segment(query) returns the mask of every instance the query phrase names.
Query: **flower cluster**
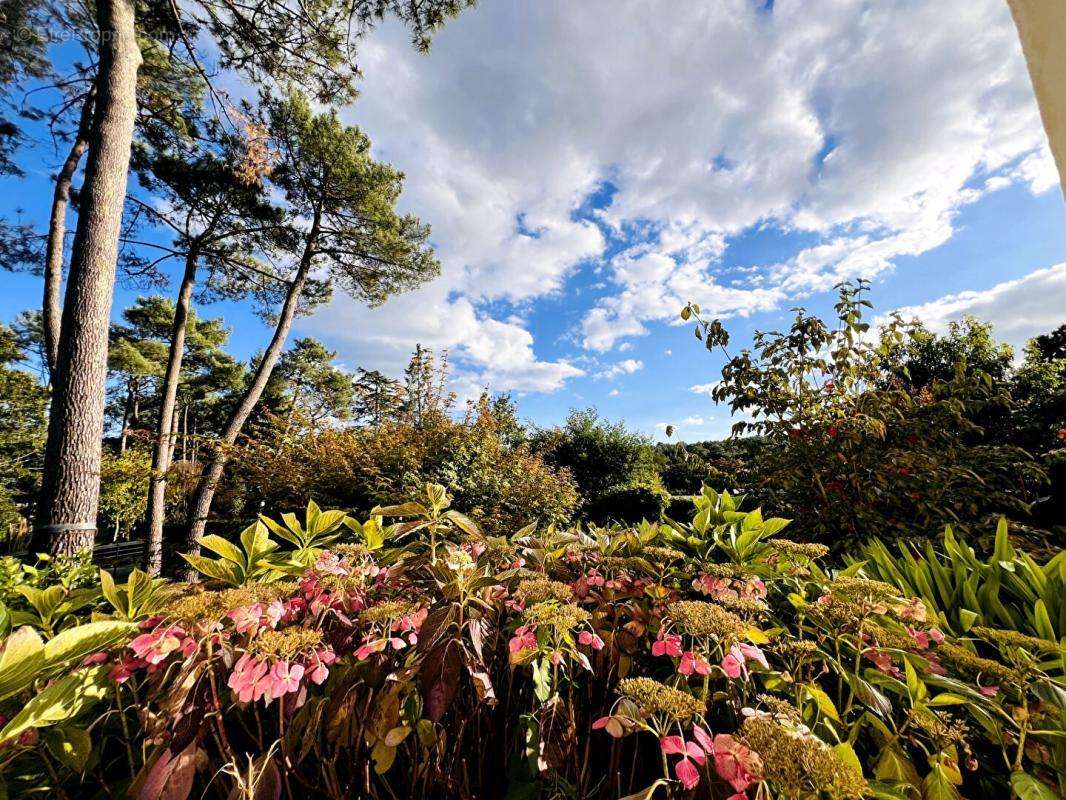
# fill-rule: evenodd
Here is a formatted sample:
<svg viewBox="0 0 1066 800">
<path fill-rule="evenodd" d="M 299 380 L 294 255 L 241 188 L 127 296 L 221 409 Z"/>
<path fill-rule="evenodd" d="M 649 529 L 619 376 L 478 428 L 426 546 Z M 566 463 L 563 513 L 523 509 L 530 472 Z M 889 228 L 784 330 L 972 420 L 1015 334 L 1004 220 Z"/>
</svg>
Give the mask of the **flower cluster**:
<svg viewBox="0 0 1066 800">
<path fill-rule="evenodd" d="M 621 696 L 630 700 L 646 715 L 663 715 L 669 719 L 678 722 L 686 722 L 705 712 L 704 703 L 692 695 L 646 677 L 626 678 L 619 683 L 617 691 Z"/>
<path fill-rule="evenodd" d="M 716 604 L 700 601 L 679 601 L 668 605 L 667 616 L 673 627 L 685 634 L 696 637 L 713 639 L 722 642 L 730 642 L 742 637 L 750 627 L 744 620 Z"/>
<path fill-rule="evenodd" d="M 763 778 L 776 786 L 782 795 L 790 797 L 815 796 L 822 793 L 837 800 L 860 800 L 867 792 L 868 787 L 861 773 L 843 760 L 834 749 L 803 729 L 784 725 L 775 719 L 760 715 L 755 715 L 746 719 L 742 727 L 742 739 L 759 756 L 764 767 Z"/>
</svg>

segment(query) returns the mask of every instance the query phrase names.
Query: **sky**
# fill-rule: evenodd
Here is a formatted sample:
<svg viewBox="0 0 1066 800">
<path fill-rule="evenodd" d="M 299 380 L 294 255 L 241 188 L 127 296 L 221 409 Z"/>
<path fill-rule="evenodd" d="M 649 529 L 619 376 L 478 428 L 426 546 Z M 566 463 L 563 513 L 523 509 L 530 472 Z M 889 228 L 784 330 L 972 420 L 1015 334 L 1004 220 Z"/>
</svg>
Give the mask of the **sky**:
<svg viewBox="0 0 1066 800">
<path fill-rule="evenodd" d="M 705 351 L 678 317 L 686 301 L 698 302 L 707 317 L 721 317 L 739 347 L 757 331 L 784 327 L 796 305 L 830 314 L 838 281 L 869 278 L 877 316 L 897 309 L 937 330 L 970 313 L 993 323 L 999 337 L 1015 346 L 1066 321 L 1066 211 L 1007 4 L 999 0 L 720 0 L 711 4 L 640 0 L 484 0 L 440 31 L 428 56 L 413 52 L 403 29 L 389 23 L 363 40 L 361 96 L 341 116 L 371 136 L 375 154 L 407 174 L 400 207 L 428 221 L 443 273 L 437 280 L 372 310 L 343 295 L 296 324 L 295 336 L 316 336 L 337 352 L 339 364 L 399 375 L 416 343 L 449 350 L 453 388 L 464 398 L 483 389 L 514 394 L 522 417 L 543 425 L 560 422 L 572 408 L 596 407 L 604 415 L 662 440 L 668 424 L 686 441 L 725 437 L 732 421 L 707 395 L 724 359 Z M 50 196 L 49 176 L 63 156 L 42 141 L 24 179 L 0 181 L 0 215 L 44 224 Z M 229 303 L 200 309 L 232 327 L 232 351 L 244 357 L 265 346 L 270 334 L 247 307 Z M 0 274 L 0 321 L 40 303 L 40 280 L 28 275 Z M 116 293 L 115 313 L 144 290 L 123 284 Z"/>
</svg>

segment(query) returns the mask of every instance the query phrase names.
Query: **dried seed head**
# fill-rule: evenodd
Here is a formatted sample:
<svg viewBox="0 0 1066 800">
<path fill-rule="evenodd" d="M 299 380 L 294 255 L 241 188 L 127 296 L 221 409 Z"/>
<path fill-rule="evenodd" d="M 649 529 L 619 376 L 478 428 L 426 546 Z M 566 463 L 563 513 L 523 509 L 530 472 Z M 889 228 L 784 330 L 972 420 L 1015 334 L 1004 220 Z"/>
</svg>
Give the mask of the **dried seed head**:
<svg viewBox="0 0 1066 800">
<path fill-rule="evenodd" d="M 940 661 L 956 671 L 969 677 L 997 684 L 1010 683 L 1016 680 L 1018 676 L 1015 671 L 993 660 L 981 657 L 962 647 L 950 642 L 944 642 L 937 646 L 936 652 Z"/>
<path fill-rule="evenodd" d="M 780 554 L 793 560 L 815 560 L 823 557 L 830 551 L 827 546 L 815 543 L 802 543 L 784 539 L 771 539 L 766 543 Z"/>
<path fill-rule="evenodd" d="M 663 714 L 676 721 L 684 722 L 705 712 L 704 703 L 694 696 L 646 677 L 624 679 L 618 686 L 618 693 L 631 700 L 647 714 Z"/>
<path fill-rule="evenodd" d="M 1059 646 L 1057 642 L 1052 641 L 1024 634 L 1018 631 L 997 629 L 981 626 L 976 626 L 971 629 L 971 633 L 993 643 L 1004 646 L 1022 648 L 1030 651 L 1039 652 L 1053 651 L 1058 650 Z"/>
<path fill-rule="evenodd" d="M 249 643 L 249 651 L 256 655 L 273 659 L 289 661 L 299 656 L 312 653 L 322 645 L 323 637 L 322 632 L 318 630 L 300 627 L 291 627 L 279 630 L 264 630 Z"/>
<path fill-rule="evenodd" d="M 685 554 L 672 548 L 656 546 L 648 546 L 643 548 L 642 553 L 645 557 L 653 562 L 670 562 L 684 560 Z"/>
<path fill-rule="evenodd" d="M 747 719 L 741 729 L 743 739 L 761 758 L 764 765 L 764 777 L 778 788 L 781 794 L 794 797 L 805 796 L 828 796 L 838 800 L 860 800 L 867 792 L 868 786 L 861 773 L 847 763 L 828 745 L 812 735 L 798 732 L 770 718 L 757 716 Z"/>
<path fill-rule="evenodd" d="M 360 619 L 371 624 L 392 622 L 416 610 L 418 603 L 408 600 L 386 600 L 366 609 L 360 614 Z"/>
<path fill-rule="evenodd" d="M 702 601 L 680 601 L 668 605 L 666 616 L 680 632 L 693 636 L 714 638 L 720 640 L 731 641 L 743 636 L 750 626 L 739 617 L 716 604 Z"/>
<path fill-rule="evenodd" d="M 560 630 L 569 630 L 575 628 L 591 619 L 591 615 L 588 611 L 573 604 L 558 604 L 551 601 L 536 604 L 528 608 L 523 614 L 523 622 L 534 627 L 550 626 Z"/>
<path fill-rule="evenodd" d="M 555 581 L 545 578 L 535 578 L 520 581 L 515 591 L 515 595 L 527 605 L 531 605 L 551 600 L 563 603 L 573 600 L 573 592 L 570 585 L 559 581 Z"/>
</svg>

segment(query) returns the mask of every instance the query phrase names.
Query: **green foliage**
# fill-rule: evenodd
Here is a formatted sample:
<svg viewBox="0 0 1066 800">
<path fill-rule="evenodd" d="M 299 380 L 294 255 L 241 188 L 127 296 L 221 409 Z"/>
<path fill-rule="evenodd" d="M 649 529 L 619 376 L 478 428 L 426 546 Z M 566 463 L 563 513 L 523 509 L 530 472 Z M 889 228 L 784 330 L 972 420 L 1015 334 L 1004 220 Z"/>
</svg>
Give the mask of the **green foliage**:
<svg viewBox="0 0 1066 800">
<path fill-rule="evenodd" d="M 287 440 L 284 458 L 277 458 L 276 435 L 268 426 L 258 428 L 259 437 L 235 449 L 231 458 L 235 487 L 246 488 L 247 494 L 232 496 L 232 516 L 239 516 L 264 501 L 272 507 L 302 508 L 313 495 L 324 506 L 352 509 L 398 504 L 430 482 L 445 485 L 457 508 L 469 516 L 489 535 L 509 534 L 532 522 L 558 522 L 570 518 L 578 498 L 568 474 L 552 468 L 514 433 L 513 427 L 486 396 L 460 421 L 441 414 L 428 414 L 419 426 L 405 419 L 371 427 L 325 428 L 308 427 Z"/>
<path fill-rule="evenodd" d="M 1066 636 L 1066 553 L 1060 552 L 1042 565 L 1026 553 L 1016 549 L 1009 540 L 1007 521 L 1000 519 L 993 550 L 986 559 L 979 558 L 974 549 L 956 538 L 950 526 L 946 528 L 939 549 L 932 541 L 920 546 L 900 542 L 895 553 L 879 539 L 864 543 L 855 556 L 848 556 L 849 563 L 860 564 L 869 576 L 897 585 L 909 595 L 919 597 L 944 630 L 960 635 L 968 633 L 975 626 L 1002 628 L 1056 641 Z"/>
<path fill-rule="evenodd" d="M 623 423 L 610 423 L 602 419 L 595 409 L 572 411 L 563 427 L 536 431 L 531 438 L 531 447 L 549 464 L 559 469 L 565 469 L 573 478 L 582 501 L 581 514 L 600 523 L 625 512 L 637 515 L 621 517 L 626 521 L 636 522 L 650 510 L 653 502 L 651 494 L 665 495 L 658 477 L 651 440 L 641 434 L 628 430 Z M 610 506 L 612 496 L 624 501 L 624 508 Z M 646 492 L 635 491 L 625 498 L 626 489 L 646 489 Z"/>
<path fill-rule="evenodd" d="M 116 584 L 112 576 L 108 571 L 101 569 L 99 575 L 101 593 L 111 607 L 110 615 L 118 619 L 132 622 L 141 620 L 158 611 L 164 598 L 166 582 L 163 578 L 152 578 L 141 569 L 133 569 L 125 584 Z"/>
<path fill-rule="evenodd" d="M 731 562 L 741 565 L 750 564 L 766 553 L 768 547 L 766 540 L 776 535 L 789 524 L 788 520 L 777 518 L 763 519 L 760 508 L 749 512 L 739 510 L 745 496 L 734 497 L 726 491 L 720 493 L 704 485 L 701 493 L 693 498 L 695 514 L 690 524 L 682 524 L 671 521 L 667 533 L 668 542 L 686 547 L 698 558 L 710 558 L 714 551 L 721 551 Z"/>
<path fill-rule="evenodd" d="M 624 485 L 610 487 L 585 505 L 584 514 L 592 522 L 658 520 L 664 512 L 668 498 L 662 490 L 649 485 Z"/>
<path fill-rule="evenodd" d="M 270 532 L 293 545 L 296 549 L 289 555 L 297 565 L 304 567 L 310 566 L 321 552 L 331 543 L 339 537 L 347 516 L 344 512 L 335 510 L 322 512 L 314 501 L 310 500 L 307 506 L 303 524 L 299 521 L 295 514 L 289 513 L 282 514 L 282 524 L 261 515 L 260 520 Z"/>
<path fill-rule="evenodd" d="M 299 411 L 303 417 L 313 425 L 328 419 L 342 420 L 349 417 L 354 399 L 353 384 L 351 378 L 332 363 L 336 353 L 327 349 L 321 342 L 311 338 L 301 338 L 294 342 L 292 348 L 281 357 L 275 375 L 287 384 L 292 412 Z"/>
<path fill-rule="evenodd" d="M 0 325 L 0 535 L 10 547 L 17 544 L 38 484 L 46 426 L 47 391 L 30 373 L 17 367 L 18 363 L 27 358 L 26 343 L 8 326 Z"/>
<path fill-rule="evenodd" d="M 986 428 L 1009 403 L 1009 390 L 1001 379 L 1007 366 L 1002 353 L 989 346 L 987 327 L 957 328 L 945 342 L 892 317 L 875 336 L 863 316 L 870 306 L 862 283 L 841 285 L 834 326 L 799 309 L 786 332 L 756 332 L 753 349 L 729 355 L 729 335 L 717 320 L 703 321 L 696 306 L 687 306 L 685 318 L 697 320 L 696 332 L 709 349 L 723 349 L 728 359 L 712 397 L 751 419 L 734 424 L 735 434 L 754 432 L 766 438 L 762 457 L 745 472 L 745 488 L 795 515 L 804 534 L 838 546 L 876 531 L 884 538 L 927 535 L 949 523 L 966 528 L 996 511 L 1026 514 L 1045 475 L 1027 451 L 996 439 Z M 973 355 L 978 364 L 971 364 L 963 357 Z"/>
<path fill-rule="evenodd" d="M 277 579 L 281 574 L 278 570 L 278 563 L 270 557 L 278 548 L 279 544 L 270 539 L 267 526 L 261 521 L 257 521 L 241 532 L 239 539 L 240 547 L 220 536 L 212 534 L 201 537 L 198 541 L 199 546 L 217 554 L 220 558 L 214 559 L 194 553 L 182 553 L 182 558 L 203 575 L 230 586 L 239 587 L 260 581 L 266 582 Z"/>
<path fill-rule="evenodd" d="M 437 275 L 440 267 L 427 243 L 430 228 L 412 215 L 399 215 L 394 208 L 402 190 L 403 174 L 389 165 L 372 159 L 370 139 L 357 127 L 344 125 L 335 110 L 317 114 L 303 95 L 293 92 L 265 103 L 265 125 L 278 156 L 270 173 L 270 181 L 285 198 L 292 223 L 291 235 L 280 243 L 302 260 L 301 268 L 307 269 L 306 259 L 313 260 L 317 274 L 305 302 L 327 301 L 334 286 L 375 306 L 391 295 L 411 288 Z M 305 218 L 313 222 L 305 231 Z"/>
<path fill-rule="evenodd" d="M 107 451 L 103 453 L 101 465 L 101 487 L 99 505 L 99 512 L 102 519 L 112 530 L 116 540 L 127 537 L 129 533 L 144 517 L 147 507 L 148 488 L 151 469 L 151 456 L 143 450 L 130 449 L 118 455 Z"/>
</svg>

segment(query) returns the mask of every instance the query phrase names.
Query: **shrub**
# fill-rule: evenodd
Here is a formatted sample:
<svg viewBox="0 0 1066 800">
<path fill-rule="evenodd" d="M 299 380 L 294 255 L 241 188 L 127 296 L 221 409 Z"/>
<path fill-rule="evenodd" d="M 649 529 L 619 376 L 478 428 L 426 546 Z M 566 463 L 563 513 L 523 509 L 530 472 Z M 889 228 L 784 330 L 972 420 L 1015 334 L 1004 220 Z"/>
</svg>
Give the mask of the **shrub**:
<svg viewBox="0 0 1066 800">
<path fill-rule="evenodd" d="M 247 488 L 231 499 L 230 514 L 244 518 L 255 516 L 262 502 L 280 508 L 302 508 L 312 496 L 327 506 L 360 510 L 379 505 L 398 504 L 429 482 L 443 484 L 454 497 L 456 506 L 471 516 L 489 533 L 508 534 L 536 521 L 545 524 L 567 520 L 576 506 L 578 496 L 567 472 L 553 468 L 521 442 L 508 443 L 488 400 L 484 399 L 465 420 L 457 422 L 442 414 L 429 415 L 417 426 L 407 422 L 388 422 L 372 427 L 312 431 L 287 446 L 283 458 L 277 458 L 272 436 L 252 441 L 237 450 L 233 458 L 233 483 Z"/>
<path fill-rule="evenodd" d="M 637 522 L 643 520 L 657 521 L 665 510 L 669 498 L 661 488 L 645 485 L 610 487 L 597 497 L 586 504 L 584 514 L 589 521 L 601 524 L 609 522 Z"/>
<path fill-rule="evenodd" d="M 560 427 L 536 431 L 531 438 L 531 447 L 550 465 L 567 471 L 575 482 L 581 501 L 580 512 L 583 516 L 604 519 L 608 516 L 633 522 L 639 521 L 641 516 L 627 517 L 623 509 L 614 508 L 611 515 L 606 513 L 611 506 L 611 496 L 627 488 L 647 487 L 653 492 L 664 494 L 659 476 L 654 450 L 649 439 L 641 434 L 627 429 L 623 423 L 610 423 L 600 417 L 595 409 L 571 412 L 565 424 Z M 648 507 L 646 503 L 637 507 L 638 514 Z M 651 496 L 645 491 L 644 496 L 650 503 Z"/>
<path fill-rule="evenodd" d="M 728 404 L 733 412 L 751 417 L 734 424 L 734 434 L 755 432 L 766 438 L 766 451 L 748 470 L 743 488 L 797 517 L 801 534 L 840 546 L 875 533 L 883 539 L 933 534 L 950 523 L 965 531 L 998 510 L 1024 515 L 1046 477 L 1037 462 L 1021 448 L 988 438 L 978 421 L 1009 400 L 1005 389 L 984 372 L 957 361 L 948 374 L 929 368 L 919 386 L 892 373 L 899 368 L 899 353 L 916 335 L 921 345 L 923 333 L 893 317 L 874 337 L 863 318 L 866 284 L 841 285 L 834 326 L 799 310 L 787 332 L 757 332 L 753 349 L 728 354 L 729 335 L 717 320 L 703 321 L 696 306 L 685 307 L 682 317 L 697 320 L 697 334 L 710 349 L 723 349 L 728 359 L 712 398 Z"/>
<path fill-rule="evenodd" d="M 953 637 L 928 619 L 924 602 L 854 566 L 836 571 L 821 562 L 828 548 L 780 538 L 787 521 L 748 511 L 729 493 L 700 492 L 691 523 L 590 529 L 527 529 L 510 539 L 487 537 L 450 508 L 444 487 L 430 486 L 418 498 L 360 523 L 318 508 L 256 528 L 255 563 L 265 572 L 238 585 L 183 586 L 170 593 L 138 576 L 120 588 L 103 573 L 100 599 L 81 610 L 98 621 L 53 633 L 14 629 L 0 652 L 0 700 L 12 714 L 1 731 L 0 771 L 9 795 L 79 793 L 141 797 L 392 797 L 617 797 L 633 793 L 722 798 L 999 797 L 1052 798 L 1063 788 L 1063 664 L 1060 643 L 994 622 Z M 26 670 L 25 653 L 43 669 Z"/>
</svg>

